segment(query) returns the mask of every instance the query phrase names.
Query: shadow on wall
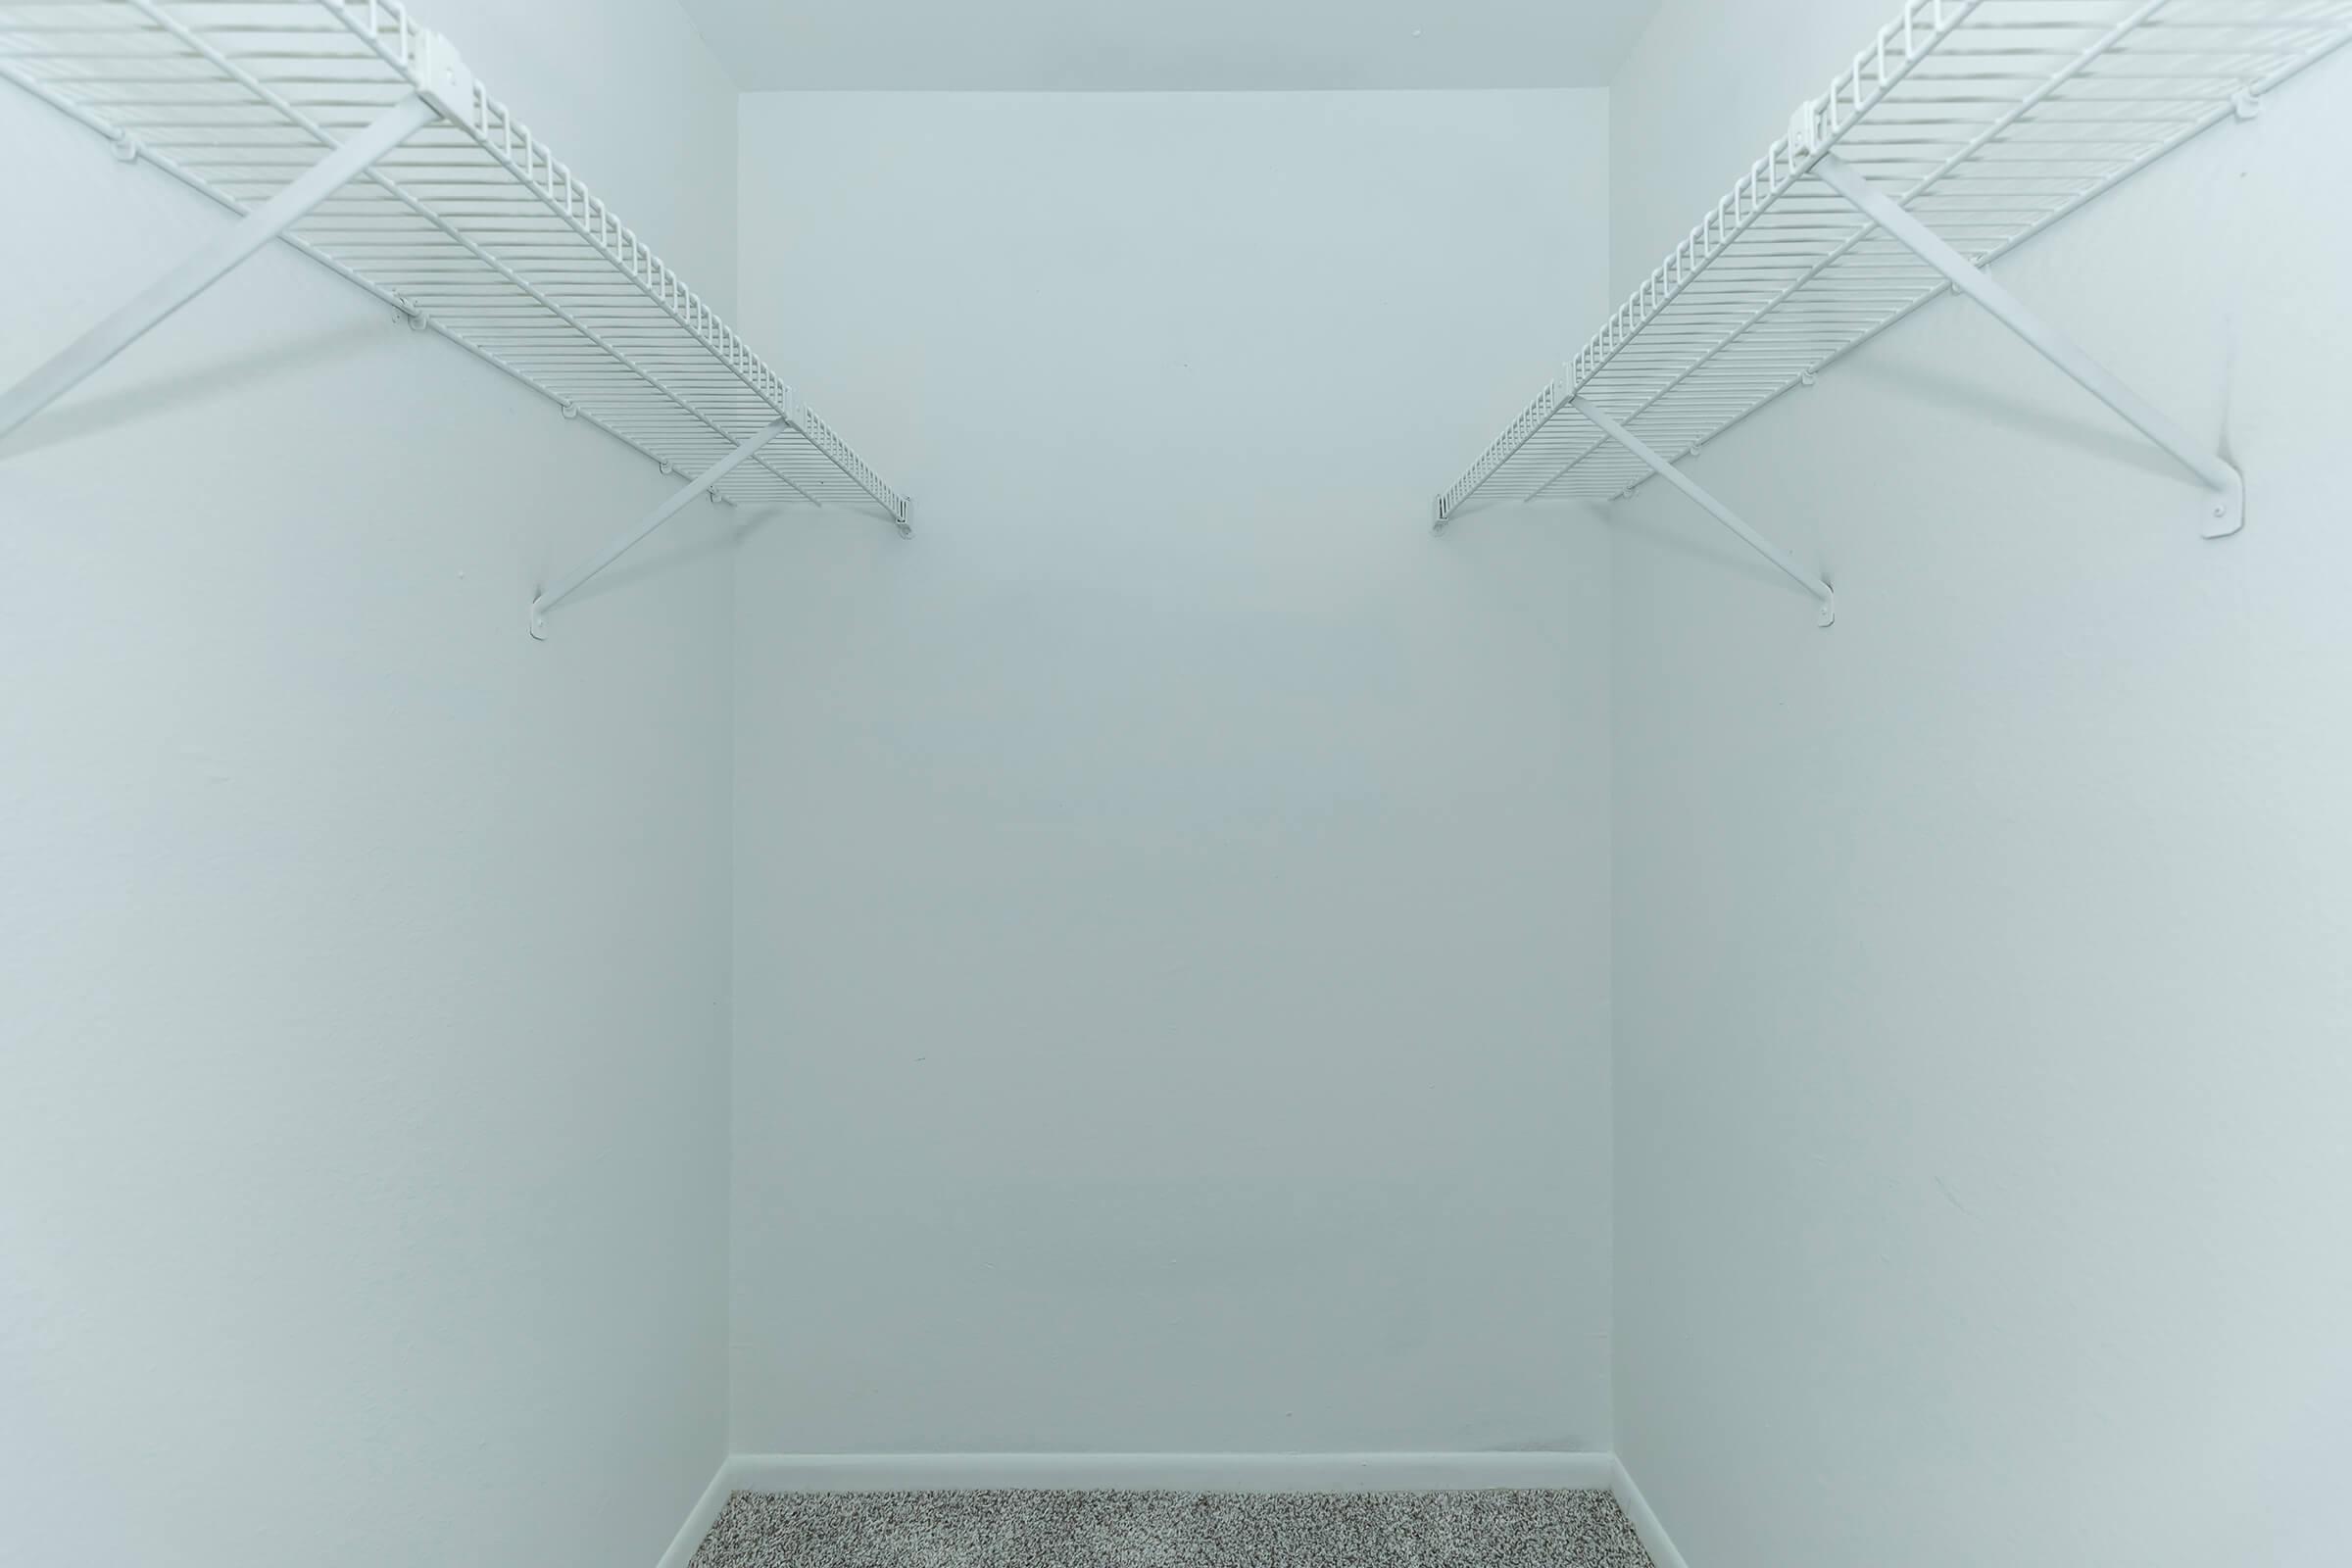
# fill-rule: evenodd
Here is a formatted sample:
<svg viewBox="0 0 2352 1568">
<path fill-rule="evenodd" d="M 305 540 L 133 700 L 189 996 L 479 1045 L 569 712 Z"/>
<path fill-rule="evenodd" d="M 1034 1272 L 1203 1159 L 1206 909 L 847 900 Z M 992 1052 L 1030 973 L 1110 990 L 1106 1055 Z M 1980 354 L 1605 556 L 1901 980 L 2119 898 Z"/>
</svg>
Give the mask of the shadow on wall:
<svg viewBox="0 0 2352 1568">
<path fill-rule="evenodd" d="M 1596 522 L 1620 539 L 1635 538 L 1648 547 L 1748 579 L 1759 585 L 1791 596 L 1792 602 L 1811 607 L 1814 603 L 1810 595 L 1699 512 L 1685 498 L 1676 494 L 1673 500 L 1705 525 L 1706 531 L 1672 531 L 1653 522 L 1645 522 L 1618 509 L 1595 505 Z M 1817 563 L 1827 578 L 1835 585 L 1835 572 L 1827 563 Z M 1727 488 L 1708 481 L 1708 487 L 1722 495 Z M 1770 520 L 1758 524 L 1768 535 L 1773 531 Z M 1740 504 L 1735 499 L 1729 502 L 1737 510 Z"/>
<path fill-rule="evenodd" d="M 724 515 L 714 518 L 698 517 L 692 507 L 625 557 L 566 597 L 568 606 L 590 602 L 731 552 L 759 532 L 773 525 L 866 527 L 876 530 L 876 538 L 894 547 L 904 547 L 894 521 L 875 511 L 836 505 L 792 507 L 770 503 L 736 510 L 718 509 Z M 615 533 L 641 518 L 634 513 L 614 515 L 609 526 Z M 699 504 L 704 513 L 711 511 L 708 501 Z"/>
<path fill-rule="evenodd" d="M 138 423 L 185 407 L 218 402 L 302 370 L 325 368 L 351 359 L 388 328 L 357 323 L 219 360 L 170 376 L 138 382 L 122 390 L 75 400 L 43 411 L 0 450 L 19 454 L 54 447 Z"/>
<path fill-rule="evenodd" d="M 2181 479 L 2181 469 L 2169 456 L 2115 420 L 2092 412 L 2081 415 L 2054 414 L 1991 381 L 1923 365 L 1889 365 L 1859 358 L 1829 372 L 1916 409 L 1922 446 L 1944 419 L 1989 425 L 2051 441 L 2080 453 L 2083 462 L 2120 466 L 2164 478 Z M 1597 519 L 1621 538 L 1638 538 L 1649 547 L 1785 591 L 1788 579 L 1718 530 L 1677 532 L 1641 520 L 1609 506 L 1594 504 Z M 1740 506 L 1736 459 L 1718 476 L 1702 479 L 1736 509 Z M 1824 560 L 1820 567 L 1835 582 L 1835 562 Z"/>
<path fill-rule="evenodd" d="M 1863 356 L 1829 371 L 1920 405 L 1923 439 L 1937 416 L 1950 415 L 2055 441 L 2082 451 L 2087 461 L 2121 464 L 2169 478 L 2183 478 L 2182 466 L 2112 415 L 2101 414 L 2085 392 L 2020 347 L 2019 364 L 2034 376 L 2046 375 L 2062 395 L 2082 400 L 2084 413 L 2058 415 L 2037 407 L 1986 380 L 1918 364 L 1890 366 Z"/>
</svg>

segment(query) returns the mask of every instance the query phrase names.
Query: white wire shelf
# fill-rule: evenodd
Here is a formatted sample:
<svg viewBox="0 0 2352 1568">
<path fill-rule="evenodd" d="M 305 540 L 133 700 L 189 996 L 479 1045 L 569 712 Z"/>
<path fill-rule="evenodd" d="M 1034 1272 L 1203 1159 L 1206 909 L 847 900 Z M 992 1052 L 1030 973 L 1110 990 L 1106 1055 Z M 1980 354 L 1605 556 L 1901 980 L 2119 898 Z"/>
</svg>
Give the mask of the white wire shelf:
<svg viewBox="0 0 2352 1568">
<path fill-rule="evenodd" d="M 754 435 L 780 424 L 710 493 L 732 503 L 845 504 L 879 509 L 905 530 L 909 506 L 548 149 L 395 0 L 0 0 L 0 74 L 112 139 L 120 156 L 146 159 L 238 215 L 251 215 L 421 93 L 438 113 L 283 229 L 282 237 L 397 309 L 415 325 L 430 327 L 679 474 L 704 474 Z"/>
<path fill-rule="evenodd" d="M 1660 471 L 1597 425 L 1577 403 L 1603 411 L 1671 464 L 1924 304 L 1956 279 L 1895 234 L 1858 213 L 1848 171 L 1904 208 L 1979 269 L 2222 120 L 2258 111 L 2261 95 L 2352 38 L 2352 0 L 1912 0 L 1757 162 L 1570 363 L 1435 504 L 1439 527 L 1476 504 L 1628 495 Z"/>
</svg>

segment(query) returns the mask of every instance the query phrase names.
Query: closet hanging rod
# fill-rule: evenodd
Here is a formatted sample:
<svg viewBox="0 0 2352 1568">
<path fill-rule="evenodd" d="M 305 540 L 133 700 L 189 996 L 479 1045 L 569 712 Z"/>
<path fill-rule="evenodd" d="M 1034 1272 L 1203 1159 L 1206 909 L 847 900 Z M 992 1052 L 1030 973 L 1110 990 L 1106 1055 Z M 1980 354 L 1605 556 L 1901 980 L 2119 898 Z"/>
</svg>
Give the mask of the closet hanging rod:
<svg viewBox="0 0 2352 1568">
<path fill-rule="evenodd" d="M 2258 115 L 2264 95 L 2352 39 L 2352 0 L 1910 0 L 1720 201 L 1432 508 L 1440 530 L 1475 505 L 1557 498 L 1619 499 L 1658 475 L 1696 491 L 1671 465 L 1949 288 L 1967 293 L 2174 457 L 2200 484 L 2199 530 L 2218 538 L 2241 523 L 2243 482 L 2209 443 L 2185 431 L 1984 273 L 1986 265 L 2219 122 Z M 1630 447 L 1592 417 L 1596 411 L 1641 445 Z M 1705 496 L 1720 520 L 1731 510 Z"/>
<path fill-rule="evenodd" d="M 416 328 L 434 330 L 674 472 L 709 475 L 755 432 L 769 431 L 751 460 L 728 462 L 704 489 L 728 504 L 844 505 L 879 512 L 907 533 L 911 506 L 821 419 L 510 110 L 481 87 L 447 39 L 420 25 L 397 0 L 0 0 L 0 75 L 109 138 L 124 162 L 149 161 L 239 217 L 237 224 L 0 397 L 0 435 L 24 422 L 275 236 L 377 296 Z"/>
</svg>

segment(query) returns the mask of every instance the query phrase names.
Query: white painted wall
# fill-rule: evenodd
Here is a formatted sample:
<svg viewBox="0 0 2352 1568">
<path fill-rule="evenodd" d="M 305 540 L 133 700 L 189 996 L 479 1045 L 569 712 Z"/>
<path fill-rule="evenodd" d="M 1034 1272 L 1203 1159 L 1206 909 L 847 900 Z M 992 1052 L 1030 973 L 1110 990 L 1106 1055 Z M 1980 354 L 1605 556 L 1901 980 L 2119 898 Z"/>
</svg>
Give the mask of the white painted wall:
<svg viewBox="0 0 2352 1568">
<path fill-rule="evenodd" d="M 950 0 L 684 0 L 711 43 L 746 89 L 1069 91 L 1319 90 L 1600 86 L 1608 82 L 1656 0 L 1580 0 L 1574 5 L 1534 7 L 1521 0 L 1457 0 L 1439 8 L 1414 0 L 1197 0 L 1185 5 L 1102 5 L 1094 0 L 997 0 L 985 7 Z"/>
<path fill-rule="evenodd" d="M 853 517 L 767 519 L 731 573 L 716 514 L 699 512 L 567 611 L 545 648 L 519 635 L 528 586 L 663 492 L 645 463 L 288 255 L 265 256 L 0 453 L 0 1557 L 147 1563 L 651 1561 L 725 1448 L 726 1005 L 735 1010 L 733 1446 L 757 1451 L 1619 1448 L 1692 1564 L 2331 1563 L 2352 1524 L 2335 1480 L 2352 1451 L 2346 1038 L 2350 631 L 2340 610 L 2344 217 L 2317 150 L 2352 132 L 2338 62 L 2003 265 L 2004 274 L 2194 428 L 2224 430 L 2254 486 L 2248 532 L 2208 545 L 2166 466 L 1969 308 L 1945 301 L 1720 443 L 1694 468 L 1839 583 L 1837 629 L 1669 495 L 1645 493 L 1604 528 L 1576 512 L 1486 514 L 1433 542 L 1424 504 L 1604 307 L 1599 210 L 1627 288 L 1880 16 L 1885 0 L 1669 0 L 1603 108 L 1596 94 L 749 98 L 742 104 L 744 323 L 931 509 L 914 543 Z M 716 67 L 674 12 L 613 0 L 554 49 L 533 3 L 449 0 L 432 20 L 714 300 L 733 292 L 735 111 Z M 12 210 L 38 245 L 0 247 L 0 379 L 34 363 L 220 219 L 31 102 L 0 93 Z M 1611 1011 L 1615 1010 L 1615 1414 L 1611 1413 Z"/>
<path fill-rule="evenodd" d="M 1600 530 L 1520 512 L 1430 535 L 1428 494 L 1477 453 L 1603 303 L 1604 99 L 1563 92 L 1491 95 L 752 96 L 743 100 L 743 318 L 756 338 L 794 345 L 810 399 L 907 466 L 917 538 L 862 520 L 778 521 L 751 535 L 738 578 L 735 1436 L 739 1450 L 1336 1451 L 1607 1446 L 1606 542 Z"/>
<path fill-rule="evenodd" d="M 643 1568 L 661 1553 L 723 1453 L 730 573 L 709 512 L 566 609 L 549 644 L 524 636 L 523 608 L 541 572 L 590 550 L 666 491 L 649 463 L 439 339 L 414 337 L 351 285 L 285 250 L 263 255 L 0 449 L 0 1561 L 163 1565 L 546 1563 Z M 723 75 L 674 9 L 624 0 L 572 10 L 560 33 L 529 0 L 440 0 L 430 19 L 704 290 L 733 292 L 733 105 Z M 0 168 L 13 236 L 0 252 L 0 383 L 16 378 L 225 220 L 217 210 L 14 89 L 0 86 Z"/>
<path fill-rule="evenodd" d="M 1673 495 L 1642 492 L 1615 528 L 1617 1404 L 1619 1450 L 1693 1568 L 2244 1563 L 2288 1568 L 2341 1563 L 2352 1535 L 2352 1254 L 2341 1243 L 2352 1186 L 2342 1108 L 2352 1098 L 2352 638 L 2344 473 L 2352 322 L 2340 290 L 2352 226 L 2325 150 L 2352 141 L 2352 61 L 2335 61 L 2000 265 L 2001 275 L 2196 432 L 2226 433 L 2252 488 L 2247 531 L 2223 544 L 2197 538 L 2194 496 L 2150 449 L 1964 302 L 1946 299 L 1706 451 L 1691 470 L 1837 582 L 1838 625 L 1817 632 L 1805 601 Z M 1669 0 L 1613 93 L 1616 285 L 1628 290 L 1888 10 L 1880 0 L 1782 6 Z"/>
</svg>

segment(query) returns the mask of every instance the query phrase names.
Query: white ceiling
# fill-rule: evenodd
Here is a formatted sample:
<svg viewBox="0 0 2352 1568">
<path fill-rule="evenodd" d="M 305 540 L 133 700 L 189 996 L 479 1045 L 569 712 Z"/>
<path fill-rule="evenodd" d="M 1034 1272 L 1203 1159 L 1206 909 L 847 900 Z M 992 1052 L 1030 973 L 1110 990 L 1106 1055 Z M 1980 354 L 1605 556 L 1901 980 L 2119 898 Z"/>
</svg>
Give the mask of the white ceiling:
<svg viewBox="0 0 2352 1568">
<path fill-rule="evenodd" d="M 1606 84 L 1656 0 L 682 0 L 743 89 L 1206 90 L 1560 86 Z"/>
</svg>

